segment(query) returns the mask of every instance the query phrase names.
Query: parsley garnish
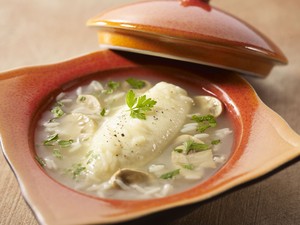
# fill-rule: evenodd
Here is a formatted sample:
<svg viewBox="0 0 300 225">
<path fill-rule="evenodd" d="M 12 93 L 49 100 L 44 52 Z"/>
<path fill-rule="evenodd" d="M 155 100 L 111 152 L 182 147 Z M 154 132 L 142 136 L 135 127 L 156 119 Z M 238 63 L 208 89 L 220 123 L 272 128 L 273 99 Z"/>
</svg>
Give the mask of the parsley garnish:
<svg viewBox="0 0 300 225">
<path fill-rule="evenodd" d="M 174 149 L 174 151 L 179 153 L 183 153 L 183 149 L 179 148 L 175 148 L 177 149 Z"/>
<path fill-rule="evenodd" d="M 194 165 L 192 164 L 186 164 L 182 165 L 182 167 L 188 170 L 193 170 L 194 169 Z"/>
<path fill-rule="evenodd" d="M 55 157 L 59 159 L 63 159 L 63 156 L 60 150 L 58 149 L 53 149 L 52 153 L 54 157 Z"/>
<path fill-rule="evenodd" d="M 63 148 L 70 147 L 70 145 L 74 142 L 71 138 L 70 140 L 60 140 L 58 141 L 58 145 L 62 147 Z"/>
<path fill-rule="evenodd" d="M 58 106 L 54 107 L 51 111 L 52 115 L 53 113 L 54 118 L 59 118 L 64 115 L 64 111 L 62 110 L 60 106 Z"/>
<path fill-rule="evenodd" d="M 46 146 L 53 146 L 54 145 L 54 141 L 55 143 L 58 139 L 58 134 L 55 134 L 51 135 L 42 143 Z"/>
<path fill-rule="evenodd" d="M 140 89 L 144 87 L 145 87 L 146 83 L 144 81 L 133 78 L 129 78 L 125 81 L 134 89 Z"/>
<path fill-rule="evenodd" d="M 150 111 L 157 102 L 154 100 L 150 98 L 147 98 L 146 95 L 141 96 L 137 98 L 133 90 L 131 90 L 127 93 L 126 98 L 126 102 L 128 106 L 130 109 L 130 116 L 133 118 L 139 118 L 137 119 L 145 120 L 146 118 L 145 112 Z"/>
<path fill-rule="evenodd" d="M 86 98 L 85 96 L 80 96 L 79 99 L 80 102 L 85 102 Z"/>
<path fill-rule="evenodd" d="M 220 143 L 221 141 L 222 140 L 219 139 L 211 141 L 212 146 L 213 145 L 216 145 Z"/>
<path fill-rule="evenodd" d="M 199 124 L 198 125 L 197 131 L 201 133 L 202 133 L 208 129 L 208 128 L 215 127 L 217 124 L 216 120 L 214 116 L 210 115 L 203 116 L 193 115 L 191 119 Z"/>
<path fill-rule="evenodd" d="M 181 174 L 180 173 L 180 169 L 176 169 L 176 170 L 171 171 L 161 175 L 160 178 L 163 179 L 171 179 L 177 175 Z"/>
<path fill-rule="evenodd" d="M 184 142 L 185 152 L 187 154 L 189 154 L 190 151 L 197 152 L 208 150 L 210 147 L 209 145 L 202 143 L 197 143 L 191 140 Z"/>
<path fill-rule="evenodd" d="M 106 109 L 104 107 L 100 113 L 100 115 L 104 117 L 106 113 Z"/>
<path fill-rule="evenodd" d="M 210 145 L 202 143 L 198 143 L 192 140 L 188 140 L 183 143 L 183 148 L 178 148 L 173 150 L 179 153 L 189 154 L 191 151 L 194 152 L 206 151 L 206 150 L 210 149 Z"/>
<path fill-rule="evenodd" d="M 43 167 L 45 167 L 46 166 L 46 162 L 40 157 L 39 156 L 35 156 L 35 158 L 39 164 Z"/>
<path fill-rule="evenodd" d="M 51 135 L 43 142 L 44 146 L 54 146 L 58 144 L 60 147 L 65 148 L 70 146 L 70 145 L 75 141 L 71 139 L 67 140 L 59 140 L 59 136 L 58 134 L 55 134 Z"/>
<path fill-rule="evenodd" d="M 120 85 L 120 83 L 118 82 L 113 81 L 109 81 L 107 84 L 108 89 L 103 92 L 107 94 L 112 94 Z"/>
<path fill-rule="evenodd" d="M 82 172 L 86 170 L 86 169 L 87 168 L 80 163 L 76 163 L 78 164 L 74 164 L 71 169 L 67 170 L 72 173 L 73 177 L 73 179 L 76 179 Z"/>
</svg>

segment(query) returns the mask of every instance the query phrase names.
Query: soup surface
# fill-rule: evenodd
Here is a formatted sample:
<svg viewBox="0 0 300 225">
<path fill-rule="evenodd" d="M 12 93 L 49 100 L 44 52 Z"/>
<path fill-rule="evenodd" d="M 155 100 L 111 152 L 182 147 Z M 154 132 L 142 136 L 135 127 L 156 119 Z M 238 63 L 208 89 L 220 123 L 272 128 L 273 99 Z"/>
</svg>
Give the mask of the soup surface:
<svg viewBox="0 0 300 225">
<path fill-rule="evenodd" d="M 224 106 L 218 99 L 206 93 L 196 93 L 169 82 L 155 82 L 134 77 L 128 77 L 124 79 L 105 80 L 93 80 L 83 85 L 58 94 L 48 110 L 43 112 L 35 131 L 36 159 L 49 175 L 61 183 L 78 191 L 105 198 L 126 199 L 142 199 L 162 197 L 182 191 L 204 181 L 221 167 L 229 157 L 232 149 L 232 128 Z"/>
</svg>

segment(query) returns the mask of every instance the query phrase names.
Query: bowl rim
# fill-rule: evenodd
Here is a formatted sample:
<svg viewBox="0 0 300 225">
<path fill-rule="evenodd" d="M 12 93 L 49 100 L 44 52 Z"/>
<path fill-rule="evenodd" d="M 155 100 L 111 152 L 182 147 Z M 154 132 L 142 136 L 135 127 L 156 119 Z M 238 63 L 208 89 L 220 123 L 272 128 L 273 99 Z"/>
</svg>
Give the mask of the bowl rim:
<svg viewBox="0 0 300 225">
<path fill-rule="evenodd" d="M 188 63 L 178 63 L 174 60 L 162 59 L 150 56 L 142 56 L 137 54 L 105 50 L 96 52 L 56 64 L 25 68 L 7 72 L 0 74 L 0 101 L 3 106 L 0 110 L 0 126 L 1 142 L 4 155 L 15 174 L 21 188 L 22 194 L 34 212 L 39 222 L 43 224 L 54 224 L 59 220 L 61 224 L 80 223 L 97 223 L 120 222 L 136 218 L 166 209 L 201 201 L 212 197 L 240 184 L 261 176 L 294 158 L 300 154 L 300 138 L 287 124 L 282 118 L 262 103 L 249 83 L 239 76 L 232 72 Z M 23 157 L 28 157 L 33 147 L 28 140 L 29 135 L 33 133 L 31 124 L 38 107 L 45 98 L 45 93 L 49 93 L 59 86 L 87 76 L 100 71 L 134 68 L 153 64 L 157 65 L 170 66 L 198 74 L 202 73 L 206 75 L 205 79 L 212 83 L 215 88 L 230 96 L 234 102 L 228 102 L 228 107 L 237 108 L 239 113 L 237 120 L 241 122 L 241 137 L 236 146 L 235 154 L 222 169 L 222 173 L 217 173 L 202 186 L 177 194 L 158 199 L 131 201 L 93 198 L 61 186 L 46 176 L 32 156 L 25 161 Z M 268 148 L 267 152 L 253 164 L 246 161 L 257 155 L 258 151 L 252 147 L 264 147 L 266 140 L 255 139 L 267 129 L 271 129 L 270 139 L 274 136 L 279 137 L 285 148 L 280 148 L 273 151 Z M 24 94 L 24 90 L 35 90 Z M 259 128 L 257 132 L 252 131 L 254 127 Z M 17 128 L 13 124 L 21 124 Z M 43 84 L 47 81 L 47 88 Z M 80 206 L 73 205 L 80 202 Z M 241 108 L 245 103 L 247 107 Z M 23 151 L 16 152 L 19 148 Z M 7 115 L 8 110 L 11 114 Z"/>
</svg>

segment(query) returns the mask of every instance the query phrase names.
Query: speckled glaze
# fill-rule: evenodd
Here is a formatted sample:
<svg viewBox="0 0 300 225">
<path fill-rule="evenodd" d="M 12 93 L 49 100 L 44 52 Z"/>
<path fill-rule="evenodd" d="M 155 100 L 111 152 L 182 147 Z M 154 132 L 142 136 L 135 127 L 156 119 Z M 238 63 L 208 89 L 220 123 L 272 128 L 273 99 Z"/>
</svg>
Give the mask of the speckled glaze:
<svg viewBox="0 0 300 225">
<path fill-rule="evenodd" d="M 193 62 L 232 70 L 263 77 L 268 75 L 274 65 L 281 64 L 286 64 L 287 60 L 278 47 L 270 40 L 250 25 L 227 13 L 221 10 L 211 6 L 203 1 L 197 0 L 166 1 L 161 0 L 157 1 L 146 1 L 130 4 L 107 11 L 89 20 L 87 24 L 98 28 L 98 36 L 100 45 L 109 48 L 136 52 Z"/>
<path fill-rule="evenodd" d="M 125 221 L 169 208 L 202 201 L 225 191 L 235 186 L 265 174 L 277 167 L 296 157 L 300 154 L 300 137 L 287 125 L 285 121 L 261 102 L 250 85 L 235 73 L 193 64 L 129 53 L 105 50 L 53 65 L 26 68 L 0 74 L 0 134 L 5 157 L 11 166 L 19 182 L 23 195 L 41 224 L 101 224 Z M 68 87 L 77 83 L 91 75 L 101 78 L 110 74 L 125 73 L 131 69 L 144 76 L 161 75 L 167 79 L 179 82 L 177 77 L 172 75 L 176 71 L 183 74 L 180 79 L 187 82 L 191 78 L 199 85 L 199 89 L 204 89 L 219 98 L 224 104 L 234 125 L 234 139 L 233 152 L 228 162 L 212 177 L 190 190 L 159 199 L 129 201 L 119 200 L 111 200 L 88 196 L 70 189 L 55 181 L 46 174 L 36 161 L 33 140 L 35 125 L 40 112 L 49 101 L 50 96 L 54 96 L 59 89 Z"/>
</svg>

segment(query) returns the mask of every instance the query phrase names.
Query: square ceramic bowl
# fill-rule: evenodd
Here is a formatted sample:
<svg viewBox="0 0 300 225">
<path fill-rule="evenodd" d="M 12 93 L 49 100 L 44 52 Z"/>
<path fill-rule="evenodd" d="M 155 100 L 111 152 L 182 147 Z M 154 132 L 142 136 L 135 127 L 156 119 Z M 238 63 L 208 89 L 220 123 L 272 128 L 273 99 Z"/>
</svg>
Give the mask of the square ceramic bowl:
<svg viewBox="0 0 300 225">
<path fill-rule="evenodd" d="M 240 184 L 261 176 L 269 172 L 299 155 L 300 151 L 300 138 L 281 117 L 264 105 L 250 85 L 236 73 L 214 68 L 176 61 L 131 53 L 123 53 L 107 50 L 97 52 L 57 64 L 20 69 L 0 74 L 0 130 L 2 147 L 6 158 L 17 178 L 24 197 L 35 214 L 40 224 L 102 224 L 126 221 L 163 210 L 205 200 L 221 193 Z M 51 178 L 36 161 L 36 152 L 34 142 L 34 133 L 36 124 L 41 112 L 49 102 L 62 88 L 79 85 L 92 77 L 102 80 L 109 76 L 126 76 L 136 74 L 141 77 L 154 77 L 158 79 L 188 84 L 194 87 L 209 92 L 221 100 L 230 117 L 233 127 L 234 138 L 231 156 L 222 168 L 209 178 L 194 187 L 182 192 L 158 199 L 136 200 L 116 200 L 97 197 L 84 194 L 63 185 Z"/>
</svg>

